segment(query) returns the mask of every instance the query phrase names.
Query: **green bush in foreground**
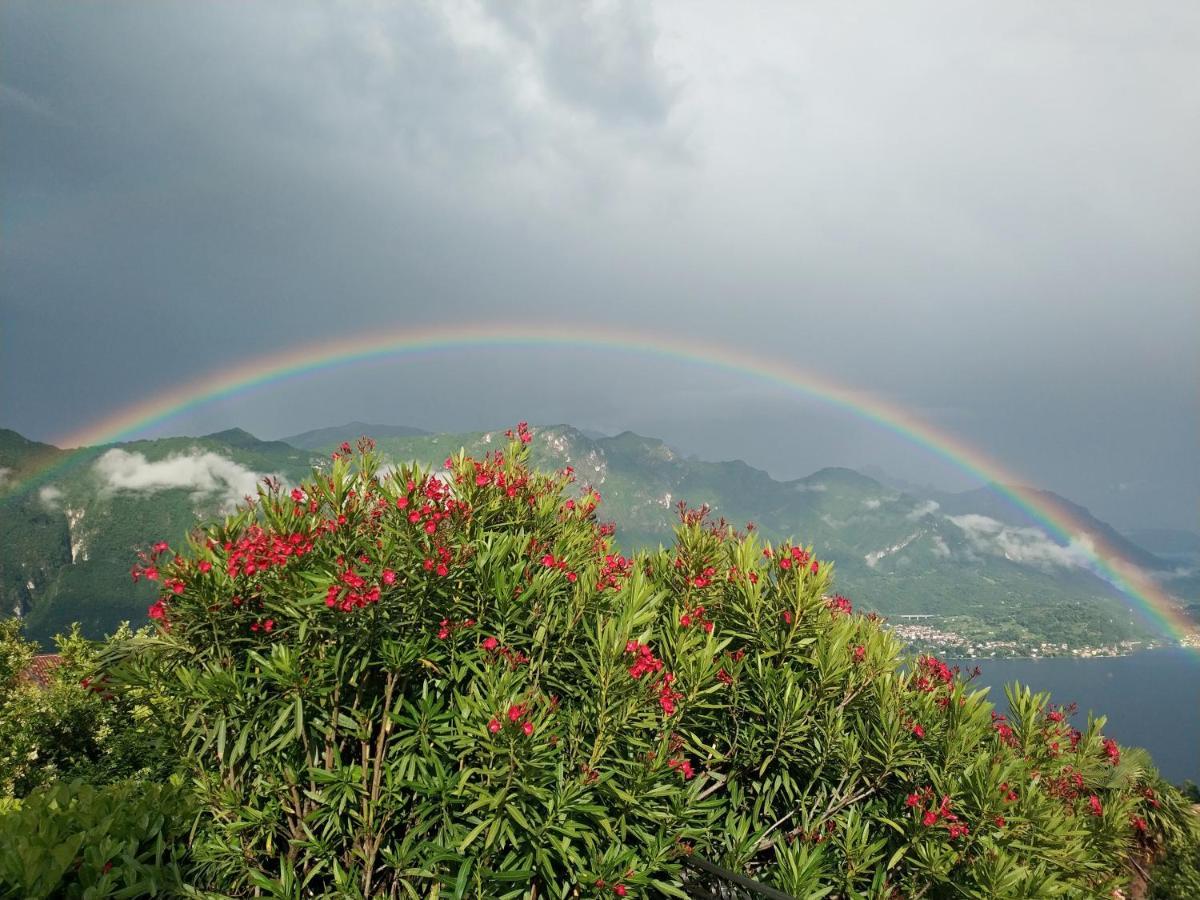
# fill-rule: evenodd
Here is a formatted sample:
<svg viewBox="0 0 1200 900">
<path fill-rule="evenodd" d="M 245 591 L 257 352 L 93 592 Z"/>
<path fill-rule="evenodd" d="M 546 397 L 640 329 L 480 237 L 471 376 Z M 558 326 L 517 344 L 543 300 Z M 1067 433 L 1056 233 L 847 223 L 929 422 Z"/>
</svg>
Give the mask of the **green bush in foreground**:
<svg viewBox="0 0 1200 900">
<path fill-rule="evenodd" d="M 97 787 L 78 781 L 63 781 L 41 788 L 19 801 L 8 801 L 8 807 L 0 816 L 0 887 L 1 895 L 34 900 L 44 898 L 140 897 L 177 891 L 182 883 L 174 857 L 181 853 L 186 826 L 182 818 L 188 802 L 179 782 L 160 785 L 143 782 L 126 782 Z"/>
<path fill-rule="evenodd" d="M 170 757 L 190 777 L 198 813 L 185 873 L 195 891 L 224 896 L 681 896 L 683 864 L 694 853 L 803 897 L 1017 897 L 1110 895 L 1160 858 L 1191 860 L 1197 840 L 1195 819 L 1183 797 L 1158 779 L 1143 753 L 1119 748 L 1093 719 L 1080 733 L 1040 695 L 1013 688 L 1009 721 L 995 716 L 984 695 L 933 658 L 904 659 L 895 637 L 831 592 L 831 567 L 800 546 L 770 546 L 683 508 L 675 547 L 626 560 L 614 547 L 611 527 L 597 523 L 595 491 L 567 492 L 573 473 L 539 474 L 525 467 L 527 431 L 521 426 L 505 454 L 449 459 L 444 477 L 407 467 L 381 476 L 369 444 L 337 454 L 330 469 L 290 492 L 268 485 L 255 505 L 197 536 L 185 557 L 158 545 L 136 571 L 163 586 L 151 613 L 159 632 L 123 640 L 112 659 L 114 690 L 166 695 L 160 714 L 178 738 Z"/>
</svg>

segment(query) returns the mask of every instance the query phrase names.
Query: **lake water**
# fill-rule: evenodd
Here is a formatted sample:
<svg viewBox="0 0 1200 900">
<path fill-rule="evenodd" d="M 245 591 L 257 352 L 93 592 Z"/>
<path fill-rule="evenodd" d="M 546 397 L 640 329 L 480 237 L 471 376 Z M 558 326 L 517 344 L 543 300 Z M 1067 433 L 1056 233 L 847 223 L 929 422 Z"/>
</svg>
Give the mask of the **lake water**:
<svg viewBox="0 0 1200 900">
<path fill-rule="evenodd" d="M 992 687 L 989 697 L 1003 713 L 1007 706 L 1003 686 L 1016 680 L 1035 690 L 1050 691 L 1054 703 L 1078 703 L 1079 710 L 1073 724 L 1083 728 L 1089 710 L 1108 717 L 1104 731 L 1122 744 L 1147 748 L 1162 776 L 1178 784 L 1187 779 L 1200 783 L 1200 654 L 1192 650 L 1170 649 L 1141 652 L 1125 657 L 1106 659 L 1053 658 L 1049 659 L 954 660 L 965 672 L 977 664 L 983 671 L 975 684 Z"/>
</svg>

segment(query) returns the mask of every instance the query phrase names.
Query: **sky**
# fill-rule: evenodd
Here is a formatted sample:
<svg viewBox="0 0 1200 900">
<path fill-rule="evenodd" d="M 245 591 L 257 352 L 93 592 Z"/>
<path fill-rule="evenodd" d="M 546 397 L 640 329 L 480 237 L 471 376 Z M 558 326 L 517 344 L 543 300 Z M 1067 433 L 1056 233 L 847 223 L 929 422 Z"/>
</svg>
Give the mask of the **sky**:
<svg viewBox="0 0 1200 900">
<path fill-rule="evenodd" d="M 5 0 L 0 22 L 0 425 L 51 442 L 163 390 L 297 344 L 408 327 L 498 323 L 623 330 L 706 343 L 806 368 L 897 405 L 999 460 L 1030 484 L 1060 492 L 1120 527 L 1200 527 L 1200 166 L 1200 6 L 1194 3 L 761 3 L 641 2 L 75 3 Z M 177 417 L 155 433 L 203 433 L 237 425 L 267 438 L 354 419 L 443 430 L 498 428 L 520 419 L 658 436 L 705 459 L 739 458 L 788 479 L 830 464 L 879 468 L 899 478 L 960 490 L 975 482 L 923 449 L 841 409 L 708 366 L 567 348 L 457 351 L 350 367 L 266 387 Z"/>
</svg>

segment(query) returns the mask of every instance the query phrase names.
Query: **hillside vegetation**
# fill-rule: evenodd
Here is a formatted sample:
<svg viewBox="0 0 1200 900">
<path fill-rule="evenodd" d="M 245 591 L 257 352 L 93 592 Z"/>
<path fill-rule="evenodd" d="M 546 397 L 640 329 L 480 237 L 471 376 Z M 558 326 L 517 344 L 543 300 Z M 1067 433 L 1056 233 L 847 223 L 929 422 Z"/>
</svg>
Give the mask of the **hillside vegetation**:
<svg viewBox="0 0 1200 900">
<path fill-rule="evenodd" d="M 599 495 L 580 490 L 570 469 L 541 473 L 527 464 L 532 435 L 520 426 L 504 449 L 479 457 L 454 452 L 439 474 L 409 464 L 383 474 L 370 442 L 337 451 L 331 464 L 290 489 L 273 482 L 226 519 L 198 530 L 185 548 L 156 543 L 138 562 L 136 576 L 156 586 L 151 629 L 110 641 L 78 680 L 74 706 L 60 700 L 7 736 L 5 784 L 22 797 L 0 815 L 0 884 L 18 896 L 104 895 L 122 888 L 199 896 L 454 897 L 680 896 L 705 882 L 690 860 L 708 859 L 799 897 L 1100 897 L 1148 884 L 1163 897 L 1196 889 L 1197 821 L 1185 799 L 1157 777 L 1146 755 L 1106 738 L 1102 718 L 1071 727 L 1069 715 L 1023 687 L 1010 687 L 1011 717 L 997 717 L 986 695 L 934 657 L 904 657 L 899 641 L 835 590 L 833 565 L 807 546 L 740 531 L 702 510 L 682 509 L 670 546 L 625 556 L 598 513 Z M 27 722 L 28 691 L 13 677 L 28 649 L 9 638 L 0 722 Z M 132 771 L 120 749 L 150 742 L 142 757 L 167 771 Z M 79 753 L 39 765 L 46 735 Z M 68 789 L 54 778 L 87 777 Z M 57 688 L 67 694 L 78 667 Z"/>
<path fill-rule="evenodd" d="M 592 485 L 604 495 L 606 514 L 620 527 L 625 548 L 654 548 L 671 540 L 679 500 L 705 505 L 733 521 L 755 521 L 762 536 L 776 540 L 796 533 L 839 560 L 841 584 L 865 607 L 889 616 L 924 614 L 937 616 L 939 626 L 971 638 L 1011 642 L 1014 647 L 1046 641 L 1093 646 L 1146 635 L 1125 601 L 987 491 L 931 497 L 906 494 L 849 469 L 827 468 L 802 479 L 782 483 L 740 461 L 715 463 L 683 457 L 659 440 L 627 433 L 613 437 L 588 436 L 566 425 L 535 430 L 531 449 L 535 464 L 549 468 L 575 467 L 579 486 Z M 0 601 L 6 611 L 26 617 L 26 633 L 45 644 L 71 621 L 81 621 L 87 634 L 97 638 L 125 620 L 144 621 L 146 589 L 131 589 L 128 573 L 131 556 L 161 537 L 176 544 L 203 521 L 228 509 L 268 474 L 293 485 L 333 447 L 320 447 L 327 438 L 347 433 L 347 426 L 300 434 L 286 441 L 261 441 L 238 429 L 198 438 L 174 438 L 87 449 L 29 489 L 0 493 L 0 525 L 6 539 L 0 546 Z M 406 427 L 381 427 L 380 450 L 388 461 L 436 465 L 461 446 L 478 456 L 496 445 L 498 434 L 431 435 Z M 7 432 L 9 441 L 0 441 L 0 468 L 18 469 L 33 453 L 60 453 Z M 961 523 L 982 522 L 1005 531 L 990 535 L 965 529 Z M 1131 545 L 1130 553 L 1153 565 L 1156 557 Z M 1008 552 L 1014 541 L 1027 555 Z"/>
</svg>

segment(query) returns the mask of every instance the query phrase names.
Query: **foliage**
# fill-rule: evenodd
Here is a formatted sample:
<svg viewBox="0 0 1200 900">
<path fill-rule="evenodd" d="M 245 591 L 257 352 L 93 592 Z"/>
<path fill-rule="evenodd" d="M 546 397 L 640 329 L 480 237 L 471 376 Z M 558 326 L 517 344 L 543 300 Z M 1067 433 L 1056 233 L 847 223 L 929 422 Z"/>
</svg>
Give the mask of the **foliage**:
<svg viewBox="0 0 1200 900">
<path fill-rule="evenodd" d="M 976 553 L 965 532 L 944 516 L 958 510 L 1004 518 L 1012 510 L 991 508 L 989 492 L 930 496 L 944 505 L 939 513 L 912 519 L 923 497 L 898 492 L 848 469 L 825 469 L 797 481 L 781 482 L 739 461 L 714 463 L 682 457 L 659 440 L 630 434 L 593 439 L 566 425 L 538 430 L 530 461 L 548 471 L 574 462 L 602 484 L 607 515 L 619 524 L 624 548 L 653 548 L 673 541 L 674 518 L 666 495 L 712 504 L 731 518 L 756 520 L 761 535 L 776 541 L 798 531 L 839 561 L 839 586 L 854 595 L 858 606 L 892 616 L 913 613 L 936 614 L 938 628 L 970 640 L 1007 642 L 1014 654 L 1047 641 L 1090 647 L 1148 635 L 1110 588 L 1087 572 L 1024 564 L 995 553 Z M 159 538 L 181 547 L 189 530 L 219 514 L 229 496 L 192 485 L 138 492 L 105 489 L 94 464 L 112 447 L 93 447 L 70 453 L 71 464 L 26 484 L 20 480 L 33 461 L 60 453 L 44 445 L 30 447 L 13 433 L 0 431 L 0 467 L 14 470 L 0 487 L 0 606 L 24 615 L 26 635 L 48 647 L 53 636 L 77 620 L 89 638 L 109 633 L 123 620 L 140 621 L 152 597 L 145 584 L 128 584 L 129 549 Z M 249 471 L 278 474 L 296 483 L 308 474 L 311 451 L 233 431 L 197 438 L 164 438 L 121 445 L 155 463 L 173 456 L 213 452 Z M 390 436 L 380 444 L 392 460 L 442 461 L 446 447 L 465 446 L 478 456 L 491 447 L 492 434 Z M 1187 598 L 1186 579 L 1172 583 Z M 904 545 L 880 557 L 880 550 Z"/>
<path fill-rule="evenodd" d="M 531 435 L 521 426 L 505 453 L 452 457 L 440 477 L 409 465 L 384 475 L 369 442 L 335 453 L 331 468 L 290 492 L 269 483 L 256 503 L 194 538 L 184 557 L 159 543 L 136 570 L 162 588 L 151 612 L 160 629 L 111 648 L 116 682 L 164 692 L 180 703 L 181 762 L 193 775 L 200 816 L 192 850 L 192 879 L 231 896 L 357 896 L 680 895 L 680 863 L 693 852 L 802 896 L 1022 897 L 1105 894 L 1129 882 L 1133 864 L 1196 841 L 1195 817 L 1138 752 L 1122 751 L 1093 719 L 1080 733 L 1041 695 L 1013 686 L 1010 719 L 998 718 L 982 693 L 934 658 L 903 659 L 896 639 L 831 591 L 832 569 L 804 546 L 771 545 L 683 507 L 675 547 L 626 560 L 594 513 L 600 496 L 590 489 L 567 497 L 573 473 L 539 474 L 525 464 Z"/>
<path fill-rule="evenodd" d="M 140 897 L 171 893 L 181 885 L 180 871 L 173 857 L 182 846 L 187 824 L 183 815 L 188 802 L 181 780 L 165 784 L 124 782 L 98 787 L 79 781 L 63 781 L 37 790 L 0 814 L 0 896 L 37 900 L 46 898 Z"/>
<path fill-rule="evenodd" d="M 0 796 L 23 796 L 35 787 L 61 777 L 80 778 L 99 784 L 138 775 L 163 778 L 174 763 L 160 751 L 161 725 L 169 701 L 156 691 L 137 687 L 114 693 L 105 676 L 96 672 L 99 655 L 133 637 L 125 625 L 103 645 L 88 641 L 76 629 L 56 639 L 60 663 L 47 674 L 47 683 L 41 686 L 24 677 L 37 647 L 20 637 L 18 620 L 1 620 L 0 625 Z"/>
</svg>

